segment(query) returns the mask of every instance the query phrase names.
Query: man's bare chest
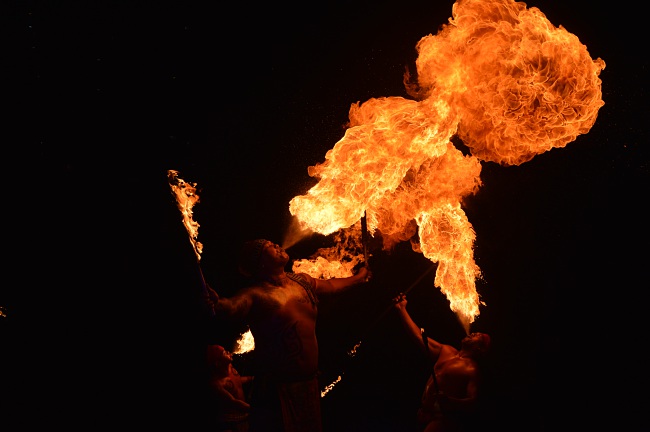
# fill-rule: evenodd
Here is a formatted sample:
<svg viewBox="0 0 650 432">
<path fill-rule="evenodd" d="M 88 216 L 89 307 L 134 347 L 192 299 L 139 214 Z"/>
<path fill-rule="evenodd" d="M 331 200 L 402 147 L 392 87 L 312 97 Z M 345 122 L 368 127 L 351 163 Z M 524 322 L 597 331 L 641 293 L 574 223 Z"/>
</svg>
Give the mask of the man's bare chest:
<svg viewBox="0 0 650 432">
<path fill-rule="evenodd" d="M 300 284 L 290 279 L 281 286 L 272 288 L 267 292 L 265 302 L 269 308 L 274 310 L 287 308 L 294 309 L 299 309 L 316 310 L 316 305 L 307 289 Z"/>
</svg>

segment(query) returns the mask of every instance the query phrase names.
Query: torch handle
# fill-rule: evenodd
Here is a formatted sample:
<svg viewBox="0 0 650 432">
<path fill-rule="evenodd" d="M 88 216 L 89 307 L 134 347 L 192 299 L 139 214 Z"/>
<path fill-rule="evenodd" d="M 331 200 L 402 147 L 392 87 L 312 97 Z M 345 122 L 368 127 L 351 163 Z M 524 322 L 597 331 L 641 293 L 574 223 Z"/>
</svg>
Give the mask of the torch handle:
<svg viewBox="0 0 650 432">
<path fill-rule="evenodd" d="M 374 321 L 371 325 L 367 327 L 365 333 L 367 333 L 375 327 L 383 318 L 385 316 L 393 309 L 394 303 L 391 301 L 390 305 L 385 309 L 383 311 Z M 404 291 L 402 292 L 405 294 L 412 290 L 416 286 L 421 282 L 424 277 L 432 271 L 438 267 L 434 264 L 427 269 L 424 273 Z"/>
<path fill-rule="evenodd" d="M 366 211 L 364 211 L 364 214 L 361 219 L 361 234 L 363 249 L 364 257 L 364 261 L 368 266 L 368 246 L 367 248 L 368 239 L 367 224 Z"/>
<path fill-rule="evenodd" d="M 206 300 L 210 315 L 214 317 L 215 315 L 214 307 L 209 307 L 210 297 L 210 290 L 208 289 L 208 285 L 205 279 L 200 262 L 197 261 L 197 267 L 199 275 L 201 287 L 202 292 Z"/>
</svg>

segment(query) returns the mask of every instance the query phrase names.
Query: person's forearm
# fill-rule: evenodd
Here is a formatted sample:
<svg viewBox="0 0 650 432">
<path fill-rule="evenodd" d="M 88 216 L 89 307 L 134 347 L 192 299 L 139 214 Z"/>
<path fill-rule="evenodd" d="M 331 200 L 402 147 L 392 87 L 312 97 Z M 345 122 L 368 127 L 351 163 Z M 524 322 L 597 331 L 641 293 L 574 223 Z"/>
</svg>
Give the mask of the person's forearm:
<svg viewBox="0 0 650 432">
<path fill-rule="evenodd" d="M 423 347 L 424 345 L 422 339 L 420 327 L 414 322 L 406 310 L 401 309 L 397 311 L 399 316 L 407 332 L 409 337 L 420 346 Z"/>
<path fill-rule="evenodd" d="M 359 284 L 364 281 L 364 277 L 358 274 L 349 277 L 343 278 L 333 278 L 319 281 L 319 292 L 324 293 L 332 293 L 342 291 Z"/>
<path fill-rule="evenodd" d="M 332 280 L 340 284 L 340 288 L 342 289 L 354 286 L 364 282 L 365 278 L 365 277 L 358 273 L 354 275 L 346 278 L 334 279 Z"/>
</svg>

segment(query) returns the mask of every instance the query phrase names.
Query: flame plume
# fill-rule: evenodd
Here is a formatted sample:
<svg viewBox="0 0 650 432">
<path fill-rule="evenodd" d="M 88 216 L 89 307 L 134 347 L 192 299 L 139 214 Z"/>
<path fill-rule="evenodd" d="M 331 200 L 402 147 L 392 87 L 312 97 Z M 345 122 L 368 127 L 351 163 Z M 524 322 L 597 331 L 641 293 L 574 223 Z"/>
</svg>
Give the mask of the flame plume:
<svg viewBox="0 0 650 432">
<path fill-rule="evenodd" d="M 254 338 L 250 329 L 246 329 L 248 330 L 242 333 L 237 341 L 236 340 L 234 354 L 243 354 L 254 350 L 255 344 Z"/>
<path fill-rule="evenodd" d="M 197 183 L 187 182 L 179 177 L 179 171 L 169 169 L 168 172 L 168 181 L 173 196 L 174 196 L 177 206 L 182 216 L 182 220 L 188 234 L 190 242 L 196 255 L 197 261 L 200 261 L 203 248 L 202 244 L 198 239 L 198 229 L 200 226 L 198 222 L 193 219 L 193 208 L 200 200 L 197 190 Z"/>
<path fill-rule="evenodd" d="M 436 35 L 425 36 L 417 44 L 417 83 L 410 83 L 408 74 L 404 79 L 411 99 L 396 97 L 375 98 L 351 105 L 348 126 L 343 137 L 326 153 L 324 162 L 309 167 L 308 174 L 320 180 L 305 195 L 295 196 L 288 207 L 302 229 L 328 235 L 353 226 L 365 213 L 369 234 L 380 234 L 385 251 L 402 241 L 410 241 L 415 251 L 438 263 L 435 284 L 446 296 L 467 331 L 479 313 L 480 298 L 476 290 L 476 281 L 481 273 L 473 258 L 475 233 L 462 208 L 463 199 L 478 192 L 481 185 L 481 162 L 494 162 L 504 166 L 519 165 L 546 151 L 563 147 L 591 129 L 603 102 L 599 75 L 606 65 L 600 58 L 593 60 L 579 39 L 562 27 L 553 26 L 538 8 L 527 8 L 525 3 L 508 0 L 459 0 L 452 6 L 452 16 Z M 466 156 L 451 143 L 452 136 L 460 138 L 472 154 Z"/>
</svg>

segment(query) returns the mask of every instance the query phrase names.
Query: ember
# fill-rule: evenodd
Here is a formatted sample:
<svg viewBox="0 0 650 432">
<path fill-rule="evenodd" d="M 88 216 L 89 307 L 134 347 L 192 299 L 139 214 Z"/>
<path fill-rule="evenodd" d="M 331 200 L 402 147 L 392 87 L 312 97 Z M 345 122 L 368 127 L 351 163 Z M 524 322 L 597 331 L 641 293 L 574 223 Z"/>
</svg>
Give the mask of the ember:
<svg viewBox="0 0 650 432">
<path fill-rule="evenodd" d="M 324 390 L 321 391 L 321 397 L 323 397 L 332 390 L 332 389 L 337 383 L 341 381 L 342 377 L 339 375 L 336 380 L 327 386 L 326 386 Z"/>
</svg>

